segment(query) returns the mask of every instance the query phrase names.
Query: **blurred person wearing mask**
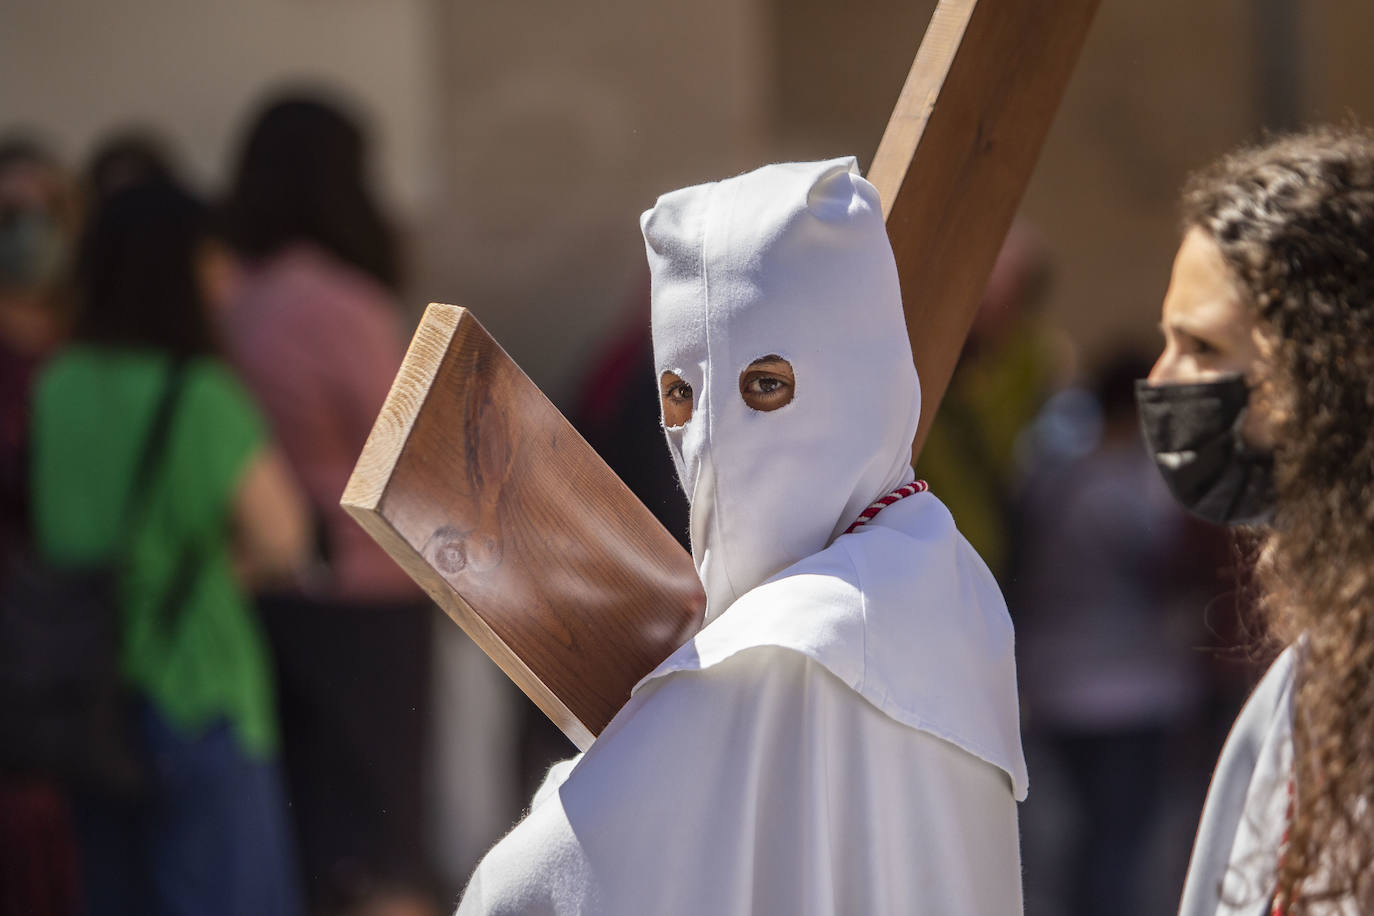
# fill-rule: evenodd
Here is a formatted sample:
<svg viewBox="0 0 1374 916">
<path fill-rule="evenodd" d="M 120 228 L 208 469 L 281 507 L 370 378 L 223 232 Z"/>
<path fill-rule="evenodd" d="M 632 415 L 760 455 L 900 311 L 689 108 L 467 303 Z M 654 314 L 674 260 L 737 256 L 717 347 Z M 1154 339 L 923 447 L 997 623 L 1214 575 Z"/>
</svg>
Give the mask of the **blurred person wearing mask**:
<svg viewBox="0 0 1374 916">
<path fill-rule="evenodd" d="M 27 486 L 25 478 L 28 427 L 29 391 L 34 373 L 64 335 L 69 317 L 69 277 L 70 253 L 77 229 L 78 209 L 73 183 L 48 153 L 29 141 L 17 139 L 0 142 L 0 399 L 0 520 L 0 559 L 7 561 L 27 539 Z"/>
<path fill-rule="evenodd" d="M 65 332 L 68 319 L 70 251 L 80 215 L 73 182 L 51 155 L 29 139 L 0 139 L 0 585 L 31 544 L 28 500 L 30 396 L 34 377 Z M 55 785 L 34 775 L 3 774 L 0 783 L 0 915 L 69 914 L 76 906 L 74 837 L 65 798 Z"/>
<path fill-rule="evenodd" d="M 1255 573 L 1261 610 L 1271 643 L 1285 647 L 1241 711 L 1217 763 L 1198 829 L 1180 909 L 1183 916 L 1374 913 L 1374 522 L 1374 133 L 1356 128 L 1318 128 L 1231 153 L 1190 179 L 1183 193 L 1182 238 L 1162 306 L 1163 352 L 1136 392 L 1147 443 L 1167 484 L 1185 508 L 1207 521 L 1246 529 L 1258 548 Z"/>
<path fill-rule="evenodd" d="M 200 283 L 198 251 L 208 232 L 205 206 L 174 185 L 157 181 L 117 192 L 94 214 L 78 258 L 80 305 L 71 343 L 48 363 L 35 384 L 32 426 L 32 505 L 35 542 L 44 560 L 54 566 L 88 567 L 127 543 L 127 558 L 118 596 L 124 612 L 123 669 L 140 700 L 137 725 L 151 771 L 144 794 L 132 800 L 78 795 L 75 804 L 82 844 L 82 885 L 90 914 L 296 914 L 299 906 L 284 796 L 275 760 L 278 746 L 270 656 L 245 590 L 296 575 L 308 553 L 308 527 L 297 491 L 256 407 L 219 358 Z M 138 459 L 158 405 L 169 390 L 177 392 L 153 474 L 134 515 L 123 514 Z M 182 598 L 161 614 L 168 593 Z M 137 519 L 130 530 L 119 530 L 123 518 Z"/>
<path fill-rule="evenodd" d="M 240 154 L 226 209 L 227 238 L 241 264 L 222 319 L 231 359 L 263 406 L 310 504 L 325 565 L 306 589 L 259 598 L 280 671 L 285 762 L 311 901 L 336 910 L 369 886 L 393 901 L 407 884 L 419 891 L 429 876 L 423 844 L 423 752 L 429 704 L 432 609 L 416 585 L 339 506 L 340 497 L 405 352 L 396 297 L 400 271 L 396 240 L 367 186 L 367 137 L 353 117 L 335 104 L 308 96 L 290 96 L 271 103 L 253 120 Z"/>
</svg>

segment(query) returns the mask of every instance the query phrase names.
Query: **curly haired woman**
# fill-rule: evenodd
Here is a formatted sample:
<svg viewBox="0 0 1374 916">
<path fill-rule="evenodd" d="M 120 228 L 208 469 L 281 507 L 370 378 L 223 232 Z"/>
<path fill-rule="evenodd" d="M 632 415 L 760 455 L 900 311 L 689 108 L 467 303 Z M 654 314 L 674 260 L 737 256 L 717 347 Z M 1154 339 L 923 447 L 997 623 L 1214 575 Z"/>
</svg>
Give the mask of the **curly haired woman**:
<svg viewBox="0 0 1374 916">
<path fill-rule="evenodd" d="M 1183 915 L 1374 912 L 1374 636 L 1374 216 L 1374 133 L 1324 128 L 1233 153 L 1193 178 L 1184 193 L 1184 234 L 1163 306 L 1164 352 L 1138 392 L 1146 437 L 1166 480 L 1184 505 L 1213 522 L 1253 526 L 1258 543 L 1257 571 L 1266 626 L 1275 642 L 1286 646 L 1242 712 L 1220 757 L 1201 820 L 1182 900 Z"/>
</svg>

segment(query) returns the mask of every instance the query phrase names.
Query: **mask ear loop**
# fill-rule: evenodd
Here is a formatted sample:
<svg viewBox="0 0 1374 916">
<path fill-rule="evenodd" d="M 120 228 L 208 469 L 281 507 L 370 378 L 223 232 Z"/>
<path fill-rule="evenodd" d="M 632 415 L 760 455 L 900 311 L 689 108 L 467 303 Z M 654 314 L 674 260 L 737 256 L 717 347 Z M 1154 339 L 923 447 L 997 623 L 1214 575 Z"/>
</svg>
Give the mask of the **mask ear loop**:
<svg viewBox="0 0 1374 916">
<path fill-rule="evenodd" d="M 1229 519 L 1233 517 L 1250 485 L 1250 480 L 1254 470 L 1254 464 L 1248 457 L 1248 450 L 1242 432 L 1249 409 L 1250 387 L 1246 383 L 1246 404 L 1239 410 L 1231 428 L 1233 453 L 1241 460 L 1243 468 L 1243 477 L 1227 506 L 1224 518 Z"/>
<path fill-rule="evenodd" d="M 1225 518 L 1232 519 L 1251 491 L 1254 477 L 1258 473 L 1261 464 L 1266 461 L 1266 455 L 1252 447 L 1243 437 L 1243 429 L 1250 409 L 1249 398 L 1254 394 L 1251 386 L 1246 382 L 1247 402 L 1240 410 L 1232 427 L 1233 445 L 1234 453 L 1238 462 L 1243 467 L 1243 477 L 1227 507 Z"/>
<path fill-rule="evenodd" d="M 1243 464 L 1243 477 L 1232 498 L 1229 502 L 1224 517 L 1228 519 L 1233 518 L 1243 498 L 1248 491 L 1254 470 L 1254 466 L 1252 462 L 1246 460 Z"/>
</svg>

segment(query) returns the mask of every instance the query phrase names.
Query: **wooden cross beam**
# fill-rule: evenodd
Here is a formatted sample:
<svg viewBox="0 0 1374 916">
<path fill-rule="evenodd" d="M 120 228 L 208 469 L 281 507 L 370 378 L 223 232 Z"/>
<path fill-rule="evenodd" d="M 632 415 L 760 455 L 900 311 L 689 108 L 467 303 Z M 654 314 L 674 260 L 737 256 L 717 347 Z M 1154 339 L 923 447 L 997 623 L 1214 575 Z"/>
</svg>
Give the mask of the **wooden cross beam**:
<svg viewBox="0 0 1374 916">
<path fill-rule="evenodd" d="M 342 505 L 581 749 L 587 747 L 629 697 L 632 686 L 701 627 L 704 597 L 690 558 L 465 309 L 436 303 L 427 310 L 345 492 Z M 925 408 L 914 449 L 918 452 L 954 367 L 987 280 L 1086 34 L 1098 0 L 940 0 L 868 175 L 880 192 L 896 259 Z"/>
<path fill-rule="evenodd" d="M 466 309 L 431 303 L 423 317 L 342 498 L 343 506 L 579 748 L 586 748 L 628 698 L 632 686 L 700 628 L 705 599 L 690 556 L 598 456 Z"/>
</svg>

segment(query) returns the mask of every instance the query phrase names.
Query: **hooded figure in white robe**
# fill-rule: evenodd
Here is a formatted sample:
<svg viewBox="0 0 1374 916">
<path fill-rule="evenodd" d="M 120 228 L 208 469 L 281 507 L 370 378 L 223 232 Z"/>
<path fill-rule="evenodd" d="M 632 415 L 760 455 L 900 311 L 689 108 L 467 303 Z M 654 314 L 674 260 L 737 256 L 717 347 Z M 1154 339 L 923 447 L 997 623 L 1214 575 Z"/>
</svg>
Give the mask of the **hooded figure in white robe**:
<svg viewBox="0 0 1374 916">
<path fill-rule="evenodd" d="M 895 501 L 850 533 L 845 532 L 872 503 L 913 480 L 909 454 L 920 411 L 920 395 L 901 307 L 897 275 L 876 192 L 850 159 L 770 166 L 735 178 L 666 194 L 641 219 L 651 269 L 655 362 L 691 386 L 691 418 L 665 430 L 682 485 L 690 498 L 692 554 L 709 599 L 704 629 L 636 686 L 631 699 L 584 755 L 554 767 L 526 817 L 485 857 L 468 885 L 458 913 L 537 914 L 1016 914 L 1022 910 L 1016 804 L 1028 787 L 1020 743 L 1011 624 L 996 583 L 936 497 L 921 491 Z M 796 376 L 790 404 L 757 411 L 742 398 L 742 373 L 762 356 L 786 359 Z"/>
</svg>

